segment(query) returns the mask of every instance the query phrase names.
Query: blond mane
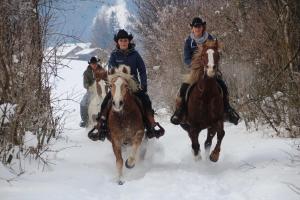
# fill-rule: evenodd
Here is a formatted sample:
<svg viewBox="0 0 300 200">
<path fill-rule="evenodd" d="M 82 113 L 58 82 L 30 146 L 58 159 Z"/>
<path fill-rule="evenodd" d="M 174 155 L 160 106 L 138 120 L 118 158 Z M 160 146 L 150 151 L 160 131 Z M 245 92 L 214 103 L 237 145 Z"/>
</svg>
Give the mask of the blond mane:
<svg viewBox="0 0 300 200">
<path fill-rule="evenodd" d="M 114 68 L 114 72 L 112 74 L 108 75 L 108 80 L 111 85 L 112 81 L 112 80 L 118 77 L 120 77 L 124 79 L 128 82 L 129 88 L 134 92 L 138 91 L 139 90 L 139 86 L 137 82 L 135 81 L 133 77 L 130 73 L 130 67 L 125 65 L 121 65 L 117 68 Z"/>
</svg>

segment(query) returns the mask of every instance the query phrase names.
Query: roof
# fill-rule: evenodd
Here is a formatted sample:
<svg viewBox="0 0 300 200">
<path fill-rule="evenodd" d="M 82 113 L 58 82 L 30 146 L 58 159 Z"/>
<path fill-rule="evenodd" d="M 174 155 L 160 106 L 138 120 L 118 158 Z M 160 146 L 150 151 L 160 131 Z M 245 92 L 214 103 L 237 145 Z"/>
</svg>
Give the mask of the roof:
<svg viewBox="0 0 300 200">
<path fill-rule="evenodd" d="M 98 48 L 87 48 L 89 49 L 84 49 L 76 53 L 75 55 L 83 55 L 90 54 L 96 51 L 102 51 L 102 49 Z"/>
<path fill-rule="evenodd" d="M 83 48 L 75 44 L 65 43 L 67 44 L 64 44 L 60 46 L 57 49 L 56 47 L 56 52 L 57 56 L 66 56 L 73 51 L 73 50 L 78 49 L 78 51 L 82 50 Z"/>
</svg>

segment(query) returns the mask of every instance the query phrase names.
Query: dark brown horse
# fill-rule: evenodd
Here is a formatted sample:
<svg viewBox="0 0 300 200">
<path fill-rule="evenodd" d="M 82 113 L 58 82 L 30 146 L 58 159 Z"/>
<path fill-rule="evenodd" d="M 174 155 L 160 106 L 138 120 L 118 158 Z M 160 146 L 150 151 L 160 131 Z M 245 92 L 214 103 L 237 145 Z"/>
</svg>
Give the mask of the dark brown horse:
<svg viewBox="0 0 300 200">
<path fill-rule="evenodd" d="M 190 94 L 187 103 L 187 111 L 182 124 L 181 125 L 188 133 L 192 143 L 193 154 L 196 159 L 201 159 L 199 142 L 198 138 L 200 131 L 207 128 L 208 129 L 207 136 L 205 143 L 206 156 L 210 158 L 211 161 L 216 162 L 219 158 L 220 149 L 222 140 L 225 134 L 224 129 L 224 122 L 223 118 L 224 112 L 222 91 L 215 78 L 219 62 L 218 44 L 217 40 L 209 40 L 202 46 L 198 48 L 198 52 L 193 56 L 192 63 L 192 70 L 188 78 L 187 82 L 193 85 L 189 93 Z M 217 132 L 217 144 L 209 157 L 212 140 Z"/>
<path fill-rule="evenodd" d="M 135 166 L 136 158 L 137 153 L 144 137 L 144 125 L 143 120 L 142 113 L 135 96 L 134 93 L 137 89 L 137 85 L 130 74 L 130 68 L 126 66 L 120 66 L 118 69 L 112 70 L 111 75 L 109 75 L 109 81 L 111 85 L 112 101 L 112 107 L 109 112 L 108 119 L 108 125 L 110 132 L 108 138 L 111 142 L 116 159 L 116 163 L 118 174 L 118 183 L 123 184 L 122 176 L 123 172 L 122 144 L 126 144 L 133 146 L 131 152 L 125 163 L 126 168 L 132 168 Z"/>
</svg>

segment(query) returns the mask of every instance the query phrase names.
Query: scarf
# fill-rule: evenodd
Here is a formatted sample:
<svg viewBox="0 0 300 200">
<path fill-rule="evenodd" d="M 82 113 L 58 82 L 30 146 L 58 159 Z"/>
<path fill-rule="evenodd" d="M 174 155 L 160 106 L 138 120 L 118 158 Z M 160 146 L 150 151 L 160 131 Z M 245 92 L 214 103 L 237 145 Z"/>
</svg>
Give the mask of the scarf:
<svg viewBox="0 0 300 200">
<path fill-rule="evenodd" d="M 191 32 L 190 36 L 193 42 L 193 39 L 197 44 L 201 44 L 205 43 L 208 38 L 209 34 L 206 32 L 204 32 L 202 36 L 199 38 L 195 38 L 194 34 L 192 33 Z"/>
</svg>

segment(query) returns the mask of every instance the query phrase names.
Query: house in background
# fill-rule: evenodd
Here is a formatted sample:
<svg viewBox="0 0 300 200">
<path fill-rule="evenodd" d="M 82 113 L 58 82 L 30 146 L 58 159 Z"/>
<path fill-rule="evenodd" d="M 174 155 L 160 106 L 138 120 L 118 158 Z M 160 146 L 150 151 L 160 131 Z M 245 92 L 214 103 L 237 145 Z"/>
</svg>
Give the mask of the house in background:
<svg viewBox="0 0 300 200">
<path fill-rule="evenodd" d="M 56 57 L 61 59 L 68 58 L 73 59 L 77 59 L 76 54 L 76 53 L 85 49 L 87 49 L 90 47 L 91 43 L 65 43 L 60 46 L 56 47 L 51 47 L 47 49 L 45 53 L 48 54 L 49 52 L 50 56 L 52 53 L 55 53 Z"/>
<path fill-rule="evenodd" d="M 93 56 L 97 56 L 99 58 L 103 57 L 104 54 L 105 56 L 105 51 L 103 49 L 99 48 L 86 48 L 88 49 L 84 49 L 76 53 L 75 54 L 76 59 L 82 60 L 86 60 L 86 61 L 90 59 Z"/>
<path fill-rule="evenodd" d="M 55 54 L 57 59 L 66 59 L 64 58 L 71 59 L 82 60 L 87 61 L 93 56 L 95 56 L 101 59 L 102 58 L 106 58 L 108 54 L 106 51 L 100 48 L 90 48 L 91 44 L 92 43 L 66 43 L 58 47 L 49 47 L 44 53 L 44 55 L 49 56 L 54 56 L 54 52 Z"/>
<path fill-rule="evenodd" d="M 80 51 L 84 49 L 83 48 L 75 44 L 67 43 L 65 44 L 64 44 L 60 46 L 59 47 L 54 49 L 55 52 L 57 57 L 62 59 L 67 58 L 74 58 L 75 54 Z"/>
</svg>

